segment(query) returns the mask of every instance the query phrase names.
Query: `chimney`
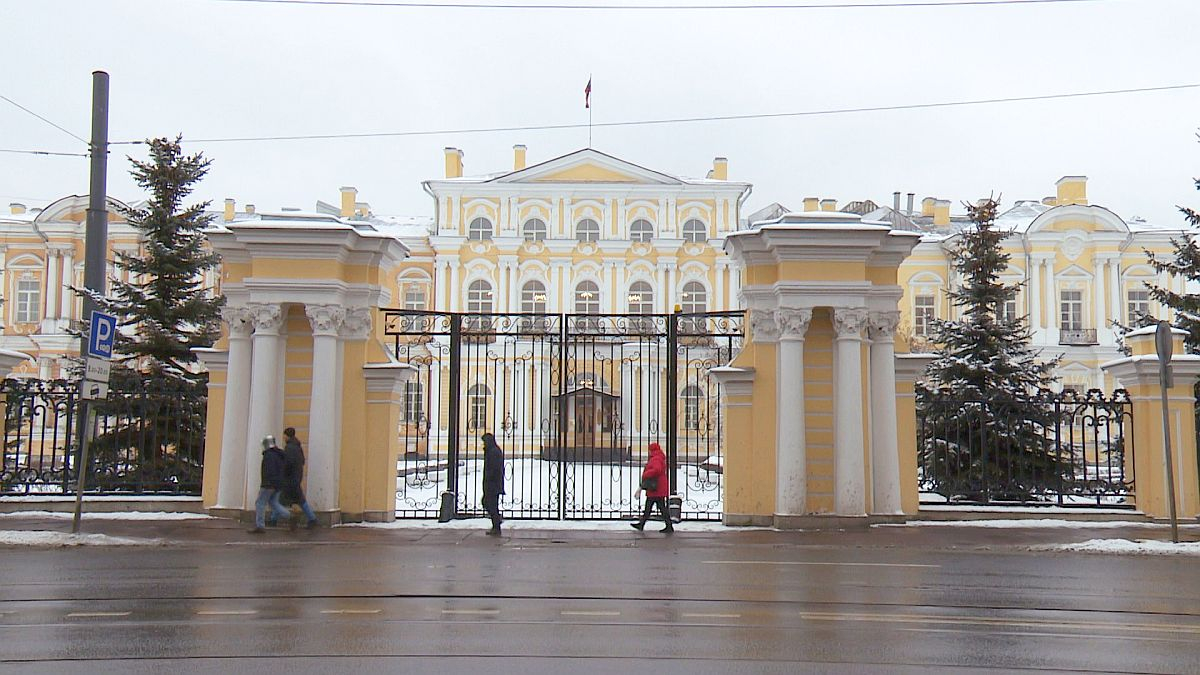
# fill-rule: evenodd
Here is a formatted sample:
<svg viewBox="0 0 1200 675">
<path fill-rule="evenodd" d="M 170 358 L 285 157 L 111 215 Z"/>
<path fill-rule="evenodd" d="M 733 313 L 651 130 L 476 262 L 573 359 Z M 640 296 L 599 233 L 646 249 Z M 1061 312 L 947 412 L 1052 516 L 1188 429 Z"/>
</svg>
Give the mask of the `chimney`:
<svg viewBox="0 0 1200 675">
<path fill-rule="evenodd" d="M 934 206 L 937 201 L 937 199 L 933 197 L 927 197 L 922 200 L 922 210 L 921 215 L 924 217 L 932 217 L 934 214 Z"/>
<path fill-rule="evenodd" d="M 224 207 L 223 220 L 226 222 L 230 222 L 234 220 L 236 211 L 235 206 L 235 200 L 231 198 L 226 198 L 224 201 Z"/>
<path fill-rule="evenodd" d="M 23 204 L 14 202 L 9 204 L 11 215 L 18 215 L 26 213 L 26 206 Z"/>
<path fill-rule="evenodd" d="M 915 194 L 910 192 L 911 193 L 907 193 L 907 207 L 906 216 L 912 217 L 914 213 L 914 204 Z"/>
<path fill-rule="evenodd" d="M 254 204 L 247 204 L 245 207 L 246 213 L 249 215 L 254 215 L 256 212 L 256 208 Z"/>
<path fill-rule="evenodd" d="M 803 210 L 806 212 L 817 211 L 819 208 L 819 199 L 816 197 L 806 197 L 803 201 L 804 206 Z"/>
<path fill-rule="evenodd" d="M 355 216 L 355 210 L 357 191 L 355 187 L 340 187 L 341 200 L 339 217 L 348 218 Z"/>
<path fill-rule="evenodd" d="M 525 145 L 518 144 L 513 146 L 514 157 L 513 164 L 513 171 L 519 171 L 527 167 L 526 154 L 527 149 Z"/>
<path fill-rule="evenodd" d="M 951 221 L 950 214 L 950 210 L 951 204 L 950 200 L 935 200 L 933 206 L 933 225 L 938 226 L 944 226 L 949 225 Z"/>
<path fill-rule="evenodd" d="M 463 151 L 459 149 L 451 147 L 444 148 L 445 158 L 445 178 L 460 178 L 463 174 Z"/>
<path fill-rule="evenodd" d="M 1057 190 L 1057 205 L 1087 205 L 1086 186 L 1087 180 L 1087 176 L 1064 176 L 1056 182 Z"/>
<path fill-rule="evenodd" d="M 281 211 L 289 213 L 295 212 L 299 212 L 302 210 L 298 207 L 290 207 L 284 206 L 286 207 L 281 207 Z"/>
<path fill-rule="evenodd" d="M 371 214 L 370 208 L 368 203 L 364 202 L 355 202 L 355 213 L 358 217 L 365 218 L 369 217 Z"/>
<path fill-rule="evenodd" d="M 1042 199 L 1041 202 L 1044 205 L 1053 207 L 1058 204 L 1056 197 L 1052 196 L 1047 196 Z"/>
<path fill-rule="evenodd" d="M 834 199 L 824 199 L 820 201 L 820 210 L 823 211 L 832 212 L 837 211 L 836 204 L 837 206 L 837 201 Z"/>
<path fill-rule="evenodd" d="M 713 161 L 712 178 L 716 180 L 728 180 L 728 160 L 724 157 L 716 157 Z"/>
<path fill-rule="evenodd" d="M 898 213 L 900 211 L 901 197 L 901 193 L 897 191 L 893 193 L 893 211 Z"/>
</svg>

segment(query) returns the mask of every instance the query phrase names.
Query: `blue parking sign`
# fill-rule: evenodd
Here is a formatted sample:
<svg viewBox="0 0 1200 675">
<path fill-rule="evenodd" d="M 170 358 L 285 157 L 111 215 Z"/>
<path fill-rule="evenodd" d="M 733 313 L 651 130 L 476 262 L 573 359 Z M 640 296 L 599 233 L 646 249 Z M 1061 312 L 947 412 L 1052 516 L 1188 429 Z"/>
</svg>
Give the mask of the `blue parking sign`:
<svg viewBox="0 0 1200 675">
<path fill-rule="evenodd" d="M 90 328 L 87 349 L 87 355 L 111 360 L 117 327 L 116 316 L 97 311 L 93 311 L 91 315 Z"/>
</svg>

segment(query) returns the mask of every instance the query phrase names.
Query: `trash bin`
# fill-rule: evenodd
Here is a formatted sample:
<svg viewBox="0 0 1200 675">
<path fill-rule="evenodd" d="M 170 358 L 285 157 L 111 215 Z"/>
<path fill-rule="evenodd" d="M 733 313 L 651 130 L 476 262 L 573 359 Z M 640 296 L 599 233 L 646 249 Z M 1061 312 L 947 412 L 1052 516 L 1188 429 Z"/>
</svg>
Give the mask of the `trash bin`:
<svg viewBox="0 0 1200 675">
<path fill-rule="evenodd" d="M 444 490 L 441 494 L 441 499 L 439 517 L 439 523 L 445 523 L 454 519 L 456 515 L 456 496 L 454 492 Z"/>
<path fill-rule="evenodd" d="M 679 495 L 670 495 L 668 498 L 668 511 L 670 518 L 673 523 L 681 523 L 682 498 Z"/>
</svg>

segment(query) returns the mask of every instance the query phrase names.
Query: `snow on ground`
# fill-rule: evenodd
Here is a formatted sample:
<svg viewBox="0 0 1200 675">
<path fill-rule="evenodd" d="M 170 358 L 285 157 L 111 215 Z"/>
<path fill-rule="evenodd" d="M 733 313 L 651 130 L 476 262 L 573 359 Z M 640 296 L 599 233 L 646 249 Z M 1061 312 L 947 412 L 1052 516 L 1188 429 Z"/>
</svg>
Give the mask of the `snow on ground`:
<svg viewBox="0 0 1200 675">
<path fill-rule="evenodd" d="M 206 514 L 175 512 L 89 512 L 85 510 L 82 516 L 84 520 L 179 520 L 208 519 L 213 517 Z M 50 518 L 73 519 L 73 512 L 42 511 L 19 511 L 21 512 L 0 513 L 0 518 Z"/>
<path fill-rule="evenodd" d="M 1200 542 L 1181 542 L 1177 543 L 1153 540 L 1101 539 L 1096 539 L 1078 543 L 1049 545 L 1030 547 L 1031 551 L 1059 551 L 1116 554 L 1139 555 L 1175 555 L 1200 556 Z"/>
<path fill-rule="evenodd" d="M 1169 524 L 1129 521 L 1103 521 L 1052 519 L 998 519 L 996 520 L 946 520 L 910 521 L 905 523 L 877 524 L 872 527 L 974 527 L 1007 529 L 1030 528 L 1085 528 L 1089 529 L 1142 527 L 1167 528 Z M 1200 528 L 1200 524 L 1179 525 L 1183 528 Z"/>
<path fill-rule="evenodd" d="M 629 520 L 601 521 L 571 520 L 505 520 L 503 526 L 504 530 L 513 531 L 527 530 L 542 531 L 563 530 L 625 532 L 633 534 Z M 474 518 L 472 519 L 457 519 L 443 524 L 435 520 L 399 520 L 387 523 L 347 523 L 334 527 L 358 527 L 388 529 L 460 529 L 464 530 L 487 529 L 491 526 L 487 518 Z M 735 527 L 727 526 L 720 522 L 699 522 L 688 521 L 675 524 L 676 529 L 683 532 L 738 532 L 756 530 L 771 530 L 771 528 L 755 527 Z M 664 527 L 661 518 L 652 518 L 646 525 L 645 531 L 653 533 Z"/>
<path fill-rule="evenodd" d="M 29 546 L 52 547 L 81 546 L 155 546 L 163 544 L 159 539 L 143 539 L 116 537 L 100 534 L 75 534 L 60 532 L 36 531 L 8 531 L 0 530 L 0 546 Z"/>
</svg>

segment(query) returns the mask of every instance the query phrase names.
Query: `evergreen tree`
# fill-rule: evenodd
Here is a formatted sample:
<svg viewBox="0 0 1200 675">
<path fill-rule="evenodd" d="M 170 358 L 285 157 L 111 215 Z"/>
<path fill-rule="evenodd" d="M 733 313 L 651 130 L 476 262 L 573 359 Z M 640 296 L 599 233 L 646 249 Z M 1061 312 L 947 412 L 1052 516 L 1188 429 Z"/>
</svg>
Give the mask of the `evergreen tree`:
<svg viewBox="0 0 1200 675">
<path fill-rule="evenodd" d="M 207 374 L 198 370 L 192 348 L 211 346 L 220 335 L 220 312 L 225 298 L 213 296 L 204 285 L 205 273 L 219 265 L 219 258 L 208 246 L 204 231 L 213 217 L 205 213 L 208 202 L 184 206 L 184 201 L 212 164 L 203 154 L 184 155 L 179 137 L 148 140 L 149 158 L 146 162 L 131 159 L 135 182 L 150 194 L 142 208 L 129 208 L 123 215 L 140 236 L 138 254 L 116 253 L 114 268 L 128 272 L 129 281 L 111 277 L 108 296 L 90 293 L 100 310 L 117 316 L 120 329 L 114 347 L 111 389 L 121 394 L 102 404 L 99 411 L 117 422 L 92 441 L 98 462 L 114 461 L 132 451 L 137 452 L 139 475 L 129 475 L 134 469 L 125 467 L 110 471 L 110 478 L 121 482 L 165 479 L 198 484 L 203 444 Z"/>
<path fill-rule="evenodd" d="M 955 307 L 961 309 L 961 320 L 935 321 L 932 339 L 937 353 L 917 391 L 922 427 L 922 488 L 952 498 L 975 500 L 1029 500 L 1045 490 L 1059 490 L 1070 477 L 1070 459 L 1060 455 L 1044 430 L 1054 425 L 1055 409 L 1047 401 L 1057 360 L 1041 362 L 1030 344 L 1030 331 L 1024 317 L 1003 317 L 1005 304 L 1019 294 L 1020 284 L 1006 285 L 999 280 L 1011 257 L 1000 249 L 1006 233 L 995 228 L 998 203 L 991 198 L 967 206 L 973 226 L 961 232 L 961 239 L 952 252 L 952 264 L 962 280 L 961 288 L 947 291 Z"/>
<path fill-rule="evenodd" d="M 1200 294 L 1190 293 L 1180 293 L 1152 284 L 1148 284 L 1151 298 L 1164 306 L 1177 311 L 1173 326 L 1186 331 L 1185 345 L 1189 353 L 1200 353 Z M 1182 277 L 1189 282 L 1200 282 L 1200 247 L 1193 232 L 1187 232 L 1180 239 L 1172 238 L 1173 253 L 1169 259 L 1161 259 L 1151 252 L 1146 250 L 1149 262 L 1157 272 L 1166 272 L 1173 277 Z M 1190 208 L 1180 207 L 1190 227 L 1200 228 L 1200 213 Z M 1150 325 L 1156 323 L 1155 317 L 1145 316 L 1130 318 L 1135 325 Z M 1200 178 L 1194 183 L 1200 191 Z"/>
</svg>

